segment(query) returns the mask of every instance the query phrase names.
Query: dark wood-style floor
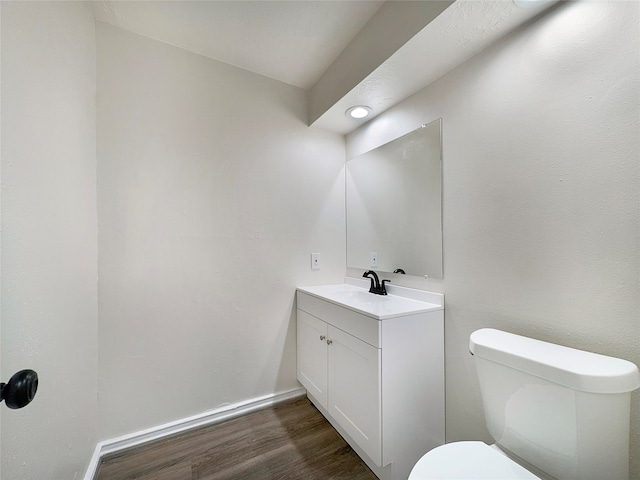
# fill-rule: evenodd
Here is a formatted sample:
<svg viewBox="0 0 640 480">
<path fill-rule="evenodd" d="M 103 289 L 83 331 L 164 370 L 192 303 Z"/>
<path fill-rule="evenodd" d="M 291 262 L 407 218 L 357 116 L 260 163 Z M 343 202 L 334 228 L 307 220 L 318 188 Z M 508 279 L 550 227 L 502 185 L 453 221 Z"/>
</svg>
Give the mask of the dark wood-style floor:
<svg viewBox="0 0 640 480">
<path fill-rule="evenodd" d="M 243 416 L 221 424 L 192 431 L 116 454 L 102 461 L 96 480 L 232 480 L 297 479 L 376 480 L 376 477 L 306 397 Z"/>
</svg>

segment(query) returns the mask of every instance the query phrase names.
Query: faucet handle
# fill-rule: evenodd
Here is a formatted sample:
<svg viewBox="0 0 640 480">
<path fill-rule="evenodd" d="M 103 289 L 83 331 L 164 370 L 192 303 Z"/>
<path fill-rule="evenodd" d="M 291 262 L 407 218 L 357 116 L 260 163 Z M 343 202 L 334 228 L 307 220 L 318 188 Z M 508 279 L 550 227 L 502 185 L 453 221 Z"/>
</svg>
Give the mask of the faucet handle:
<svg viewBox="0 0 640 480">
<path fill-rule="evenodd" d="M 388 294 L 386 290 L 385 283 L 385 282 L 389 282 L 390 284 L 390 280 L 386 279 L 385 279 L 381 281 L 381 284 L 379 294 L 382 295 L 386 295 Z"/>
</svg>

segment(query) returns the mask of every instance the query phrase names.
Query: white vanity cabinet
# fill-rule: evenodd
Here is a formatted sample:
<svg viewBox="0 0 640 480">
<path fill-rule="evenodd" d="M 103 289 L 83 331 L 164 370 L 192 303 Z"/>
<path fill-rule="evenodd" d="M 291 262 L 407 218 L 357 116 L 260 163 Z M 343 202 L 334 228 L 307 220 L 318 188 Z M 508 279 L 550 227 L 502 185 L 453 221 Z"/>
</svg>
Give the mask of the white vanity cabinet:
<svg viewBox="0 0 640 480">
<path fill-rule="evenodd" d="M 367 315 L 367 309 L 342 304 L 317 294 L 318 287 L 308 287 L 297 291 L 297 377 L 306 389 L 310 399 L 380 478 L 387 479 L 406 479 L 414 463 L 427 451 L 444 443 L 443 310 L 434 307 L 433 311 L 389 315 Z"/>
<path fill-rule="evenodd" d="M 328 379 L 327 375 L 328 357 L 328 324 L 298 308 L 297 315 L 297 378 L 322 407 L 327 409 L 327 389 Z"/>
<path fill-rule="evenodd" d="M 329 413 L 377 464 L 381 462 L 380 359 L 380 349 L 373 346 L 298 308 L 298 368 L 298 378 L 318 404 Z"/>
</svg>

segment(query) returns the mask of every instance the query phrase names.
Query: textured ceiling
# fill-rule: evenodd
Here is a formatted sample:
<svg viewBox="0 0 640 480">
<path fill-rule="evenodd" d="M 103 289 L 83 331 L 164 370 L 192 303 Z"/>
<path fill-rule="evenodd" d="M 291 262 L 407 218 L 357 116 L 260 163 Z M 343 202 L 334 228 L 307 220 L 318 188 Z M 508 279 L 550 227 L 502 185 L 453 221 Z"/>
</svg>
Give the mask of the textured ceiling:
<svg viewBox="0 0 640 480">
<path fill-rule="evenodd" d="M 377 115 L 410 96 L 445 74 L 553 5 L 556 2 L 539 2 L 528 8 L 519 8 L 510 0 L 457 0 L 374 71 L 324 113 L 313 125 L 346 134 Z M 351 105 L 366 105 L 372 108 L 372 115 L 364 120 L 355 120 L 344 115 Z"/>
<path fill-rule="evenodd" d="M 182 1 L 106 1 L 92 2 L 95 19 L 233 65 L 306 89 L 310 88 L 320 76 L 384 2 L 380 0 L 367 1 Z"/>
<path fill-rule="evenodd" d="M 215 0 L 195 1 L 185 0 L 163 1 L 121 1 L 101 0 L 92 3 L 97 20 L 311 91 L 326 70 L 337 68 L 334 61 L 365 26 L 370 31 L 376 24 L 372 19 L 385 1 L 376 0 L 220 1 Z M 535 8 L 519 8 L 510 0 L 457 0 L 354 87 L 347 91 L 333 92 L 338 100 L 314 121 L 314 126 L 346 134 L 427 85 L 555 3 L 534 2 Z M 372 108 L 372 116 L 363 120 L 349 119 L 343 114 L 351 105 L 364 104 Z M 333 72 L 339 78 L 348 72 Z M 419 0 L 430 3 L 436 0 Z M 389 24 L 383 26 L 389 32 Z"/>
</svg>

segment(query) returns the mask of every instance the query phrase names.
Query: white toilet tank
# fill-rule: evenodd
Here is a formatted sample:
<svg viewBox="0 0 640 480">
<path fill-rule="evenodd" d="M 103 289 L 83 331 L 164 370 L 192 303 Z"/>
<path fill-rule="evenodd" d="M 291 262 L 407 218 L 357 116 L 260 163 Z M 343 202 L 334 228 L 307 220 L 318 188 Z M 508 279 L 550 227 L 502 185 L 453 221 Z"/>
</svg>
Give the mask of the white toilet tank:
<svg viewBox="0 0 640 480">
<path fill-rule="evenodd" d="M 474 354 L 488 429 L 498 446 L 522 459 L 543 472 L 559 479 L 628 480 L 629 451 L 630 392 L 640 387 L 640 375 L 635 364 L 620 359 L 574 349 L 492 329 L 480 329 L 470 336 L 470 352 Z"/>
</svg>

